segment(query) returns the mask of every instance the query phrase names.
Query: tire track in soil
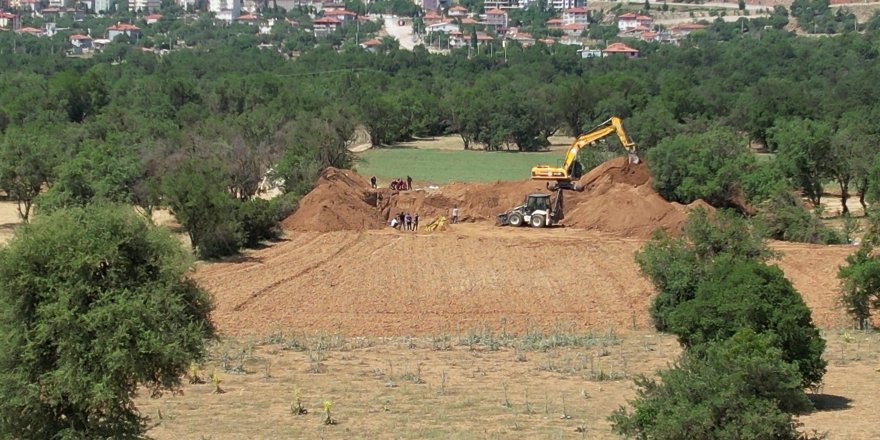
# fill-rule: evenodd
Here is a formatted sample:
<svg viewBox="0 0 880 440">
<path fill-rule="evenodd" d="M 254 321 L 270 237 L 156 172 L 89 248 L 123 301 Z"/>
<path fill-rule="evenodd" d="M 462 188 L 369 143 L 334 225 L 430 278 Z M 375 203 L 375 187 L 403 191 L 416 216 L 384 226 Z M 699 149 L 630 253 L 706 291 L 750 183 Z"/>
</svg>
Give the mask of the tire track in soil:
<svg viewBox="0 0 880 440">
<path fill-rule="evenodd" d="M 253 270 L 260 266 L 271 265 L 274 260 L 282 260 L 289 264 L 287 257 L 303 248 L 307 248 L 320 239 L 323 234 L 318 234 L 298 244 L 294 239 L 276 243 L 269 247 L 264 253 L 260 255 L 257 261 L 248 261 L 240 263 L 235 263 L 229 262 L 219 263 L 213 275 L 225 278 L 237 274 Z M 205 271 L 201 277 L 201 282 L 209 282 L 212 274 Z"/>
<path fill-rule="evenodd" d="M 280 279 L 258 290 L 250 295 L 242 302 L 233 307 L 232 311 L 240 311 L 245 307 L 269 291 L 276 288 L 281 285 L 289 282 L 306 275 L 315 270 L 325 265 L 332 260 L 349 251 L 356 245 L 365 239 L 366 234 L 359 234 L 355 239 L 348 242 L 342 246 L 335 252 L 328 257 L 317 262 L 305 268 L 301 271 L 291 276 Z M 303 249 L 298 247 L 297 250 Z"/>
</svg>

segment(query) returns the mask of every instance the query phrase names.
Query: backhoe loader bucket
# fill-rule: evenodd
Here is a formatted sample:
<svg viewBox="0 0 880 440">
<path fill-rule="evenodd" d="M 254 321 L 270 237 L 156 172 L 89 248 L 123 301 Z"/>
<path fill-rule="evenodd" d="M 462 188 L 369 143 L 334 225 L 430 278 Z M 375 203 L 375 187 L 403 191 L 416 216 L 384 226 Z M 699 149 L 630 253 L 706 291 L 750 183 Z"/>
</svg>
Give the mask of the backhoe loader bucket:
<svg viewBox="0 0 880 440">
<path fill-rule="evenodd" d="M 424 229 L 432 232 L 438 229 L 442 229 L 446 223 L 446 219 L 444 216 L 440 216 L 425 226 Z"/>
</svg>

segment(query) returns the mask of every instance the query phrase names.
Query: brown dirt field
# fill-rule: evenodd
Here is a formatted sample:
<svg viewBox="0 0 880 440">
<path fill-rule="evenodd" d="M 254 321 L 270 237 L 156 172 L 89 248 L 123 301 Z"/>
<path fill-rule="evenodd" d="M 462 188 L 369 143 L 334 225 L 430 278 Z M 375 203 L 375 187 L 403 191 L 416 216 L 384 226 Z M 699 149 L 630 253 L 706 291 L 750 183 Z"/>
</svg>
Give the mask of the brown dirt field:
<svg viewBox="0 0 880 440">
<path fill-rule="evenodd" d="M 230 334 L 262 334 L 292 328 L 302 331 L 335 330 L 347 335 L 422 335 L 446 332 L 458 333 L 485 325 L 496 328 L 504 319 L 511 330 L 546 329 L 560 322 L 572 322 L 577 329 L 650 327 L 647 311 L 654 290 L 640 274 L 632 256 L 644 241 L 571 228 L 533 229 L 499 228 L 485 222 L 451 225 L 447 231 L 435 233 L 406 233 L 388 228 L 382 230 L 290 233 L 287 240 L 227 262 L 199 265 L 195 278 L 216 296 L 214 318 L 221 331 Z M 772 246 L 785 253 L 779 264 L 812 309 L 817 324 L 830 329 L 849 323 L 837 304 L 837 268 L 855 248 L 851 246 L 823 246 L 773 242 Z"/>
<path fill-rule="evenodd" d="M 145 393 L 137 399 L 137 408 L 156 425 L 147 433 L 154 439 L 323 438 L 475 438 L 572 438 L 615 439 L 606 416 L 636 395 L 632 377 L 665 368 L 681 350 L 673 338 L 648 332 L 623 333 L 618 344 L 600 339 L 599 345 L 552 349 L 548 351 L 519 351 L 505 346 L 495 352 L 482 345 L 469 346 L 464 338 L 384 339 L 297 336 L 305 351 L 286 351 L 281 346 L 292 338 L 288 334 L 265 346 L 254 340 L 227 341 L 212 350 L 212 360 L 202 367 L 200 375 L 207 377 L 213 371 L 220 373 L 225 394 L 214 394 L 212 384 L 184 385 L 181 394 L 152 399 Z M 880 426 L 876 422 L 876 396 L 880 391 L 880 374 L 877 370 L 880 336 L 875 333 L 829 333 L 825 356 L 829 363 L 824 386 L 815 397 L 818 410 L 798 418 L 804 431 L 827 432 L 830 440 L 880 438 Z M 332 401 L 332 416 L 339 424 L 325 427 L 320 424 L 322 401 Z M 289 412 L 296 389 L 309 413 L 297 417 Z M 224 362 L 232 369 L 242 366 L 246 374 L 234 374 L 223 369 Z M 586 434 L 574 431 L 585 425 Z"/>
</svg>

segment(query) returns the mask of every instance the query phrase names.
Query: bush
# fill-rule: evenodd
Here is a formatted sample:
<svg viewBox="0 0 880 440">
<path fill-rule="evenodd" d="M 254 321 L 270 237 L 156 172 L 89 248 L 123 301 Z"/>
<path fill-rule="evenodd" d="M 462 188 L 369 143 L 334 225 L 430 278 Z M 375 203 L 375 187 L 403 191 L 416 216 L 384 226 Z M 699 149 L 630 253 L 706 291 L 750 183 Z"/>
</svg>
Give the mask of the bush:
<svg viewBox="0 0 880 440">
<path fill-rule="evenodd" d="M 242 201 L 238 209 L 238 215 L 244 235 L 245 247 L 256 247 L 261 241 L 270 240 L 275 240 L 281 236 L 281 230 L 279 226 L 279 222 L 282 218 L 282 211 L 280 202 L 259 199 L 251 199 L 253 200 Z"/>
<path fill-rule="evenodd" d="M 239 201 L 225 191 L 228 186 L 228 177 L 219 162 L 207 160 L 190 160 L 182 163 L 165 177 L 162 184 L 165 200 L 172 212 L 187 231 L 193 247 L 200 258 L 209 259 L 235 254 L 239 251 L 245 240 L 245 236 L 238 218 L 237 210 Z"/>
<path fill-rule="evenodd" d="M 682 302 L 668 314 L 668 331 L 678 336 L 680 341 L 688 347 L 694 347 L 703 343 L 727 339 L 742 329 L 748 329 L 768 335 L 768 340 L 781 349 L 783 359 L 798 368 L 805 387 L 820 383 L 827 363 L 822 359 L 825 343 L 811 319 L 811 312 L 779 268 L 754 261 L 729 259 L 723 259 L 713 264 L 701 280 L 692 299 Z"/>
<path fill-rule="evenodd" d="M 786 190 L 780 190 L 769 199 L 760 205 L 757 218 L 762 223 L 769 238 L 780 240 L 796 242 L 828 244 L 842 244 L 846 242 L 844 235 L 840 232 L 824 225 L 821 220 L 807 210 L 796 193 Z"/>
<path fill-rule="evenodd" d="M 0 438 L 34 439 L 67 438 L 139 438 L 145 424 L 131 400 L 141 387 L 153 395 L 178 386 L 189 365 L 204 354 L 205 340 L 214 334 L 208 315 L 211 309 L 210 296 L 187 277 L 193 259 L 166 229 L 155 227 L 125 205 L 91 205 L 81 208 L 61 209 L 52 214 L 38 216 L 35 223 L 18 229 L 13 239 L 0 252 L 0 372 Z"/>
<path fill-rule="evenodd" d="M 698 199 L 703 199 L 714 206 L 740 207 L 742 195 L 741 181 L 744 170 L 749 168 L 754 161 L 744 142 L 731 132 L 719 128 L 703 133 L 683 134 L 660 141 L 657 146 L 648 152 L 647 163 L 653 178 L 653 186 L 665 199 L 682 203 L 690 203 Z"/>
<path fill-rule="evenodd" d="M 669 314 L 680 304 L 693 298 L 700 282 L 714 260 L 721 256 L 762 261 L 773 255 L 764 242 L 760 234 L 743 218 L 734 212 L 721 210 L 715 212 L 714 218 L 703 208 L 692 211 L 683 228 L 683 236 L 673 237 L 661 232 L 654 236 L 636 255 L 636 261 L 644 274 L 649 277 L 659 292 L 652 304 L 651 312 L 656 328 L 661 331 L 668 331 Z"/>
<path fill-rule="evenodd" d="M 862 244 L 857 252 L 847 257 L 847 265 L 839 268 L 838 277 L 841 281 L 842 302 L 851 316 L 857 320 L 859 328 L 866 329 L 873 310 L 880 308 L 880 260 L 875 254 L 873 241 L 867 238 Z"/>
<path fill-rule="evenodd" d="M 772 336 L 758 334 L 748 329 L 737 333 L 729 339 L 706 345 L 699 351 L 686 351 L 672 369 L 659 372 L 660 382 L 644 377 L 637 379 L 638 397 L 630 402 L 635 409 L 630 413 L 623 407 L 614 412 L 609 419 L 615 432 L 626 437 L 661 440 L 696 439 L 802 439 L 801 435 L 795 429 L 790 413 L 800 413 L 812 407 L 801 387 L 801 380 L 796 364 L 784 361 L 783 353 L 772 343 Z"/>
</svg>

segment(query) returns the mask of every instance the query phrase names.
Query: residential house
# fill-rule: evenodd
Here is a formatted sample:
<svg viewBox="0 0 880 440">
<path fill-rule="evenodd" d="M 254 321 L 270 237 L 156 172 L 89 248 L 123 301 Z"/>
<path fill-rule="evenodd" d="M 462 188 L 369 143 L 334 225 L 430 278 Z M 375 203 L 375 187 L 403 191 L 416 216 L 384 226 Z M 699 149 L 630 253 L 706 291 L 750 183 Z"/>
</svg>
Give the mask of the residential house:
<svg viewBox="0 0 880 440">
<path fill-rule="evenodd" d="M 242 11 L 245 11 L 249 13 L 253 13 L 258 12 L 259 8 L 264 3 L 260 0 L 242 0 Z"/>
<path fill-rule="evenodd" d="M 459 26 L 455 23 L 450 21 L 448 22 L 443 22 L 430 25 L 425 27 L 425 33 L 429 34 L 437 32 L 448 33 L 456 31 L 459 31 Z"/>
<path fill-rule="evenodd" d="M 368 51 L 369 52 L 374 53 L 378 52 L 380 47 L 382 43 L 376 39 L 370 39 L 360 43 L 360 47 Z"/>
<path fill-rule="evenodd" d="M 111 7 L 111 0 L 94 0 L 94 4 L 91 10 L 96 13 L 101 13 L 109 11 Z"/>
<path fill-rule="evenodd" d="M 583 32 L 586 28 L 586 26 L 581 24 L 571 23 L 573 24 L 567 24 L 560 27 L 559 29 L 563 31 L 564 35 L 572 37 L 579 37 Z"/>
<path fill-rule="evenodd" d="M 338 20 L 343 23 L 352 22 L 356 21 L 358 17 L 356 13 L 342 9 L 326 9 L 322 12 L 324 17 L 329 17 L 334 18 Z"/>
<path fill-rule="evenodd" d="M 92 38 L 86 35 L 80 34 L 73 34 L 69 38 L 71 45 L 77 48 L 82 49 L 90 49 L 93 45 Z"/>
<path fill-rule="evenodd" d="M 508 16 L 506 12 L 500 9 L 493 9 L 486 12 L 485 16 L 484 25 L 494 27 L 496 31 L 502 31 L 508 27 Z"/>
<path fill-rule="evenodd" d="M 526 47 L 534 45 L 536 41 L 534 37 L 531 34 L 523 32 L 516 32 L 508 39 L 518 42 L 522 47 Z"/>
<path fill-rule="evenodd" d="M 46 2 L 47 6 L 47 7 L 54 8 L 61 8 L 65 7 L 65 0 L 49 0 Z"/>
<path fill-rule="evenodd" d="M 632 13 L 626 13 L 618 16 L 618 27 L 620 31 L 627 31 L 639 27 L 644 27 L 650 29 L 653 25 L 653 18 L 649 16 L 639 15 Z"/>
<path fill-rule="evenodd" d="M 559 11 L 574 8 L 581 8 L 587 6 L 587 0 L 553 0 L 550 2 L 555 10 Z"/>
<path fill-rule="evenodd" d="M 151 25 L 156 23 L 162 18 L 162 14 L 152 14 L 144 17 L 145 21 L 148 25 Z"/>
<path fill-rule="evenodd" d="M 37 13 L 42 10 L 42 4 L 40 0 L 10 0 L 9 5 L 13 8 L 19 9 L 23 12 L 30 12 Z"/>
<path fill-rule="evenodd" d="M 44 18 L 53 20 L 63 15 L 62 8 L 51 6 L 49 7 L 45 7 L 37 14 Z"/>
<path fill-rule="evenodd" d="M 638 21 L 635 19 L 639 16 L 634 13 L 626 13 L 617 17 L 617 22 L 619 30 L 623 32 L 634 28 L 638 26 Z"/>
<path fill-rule="evenodd" d="M 42 29 L 30 27 L 21 27 L 14 32 L 25 35 L 32 35 L 40 37 L 46 35 L 46 32 Z"/>
<path fill-rule="evenodd" d="M 628 58 L 638 58 L 639 54 L 638 50 L 630 47 L 621 42 L 617 42 L 609 45 L 606 49 L 602 51 L 603 57 L 615 55 L 622 55 Z"/>
<path fill-rule="evenodd" d="M 673 27 L 668 30 L 673 34 L 679 37 L 685 37 L 692 32 L 702 30 L 706 28 L 706 26 L 702 24 L 696 23 L 685 23 Z"/>
<path fill-rule="evenodd" d="M 469 17 L 465 17 L 460 19 L 461 24 L 464 25 L 475 25 L 480 24 L 478 21 L 473 19 Z"/>
<path fill-rule="evenodd" d="M 519 8 L 518 0 L 484 0 L 484 8 L 486 11 L 494 9 L 514 9 Z"/>
<path fill-rule="evenodd" d="M 449 47 L 465 47 L 471 43 L 471 34 L 464 34 L 460 32 L 454 32 L 449 34 Z M 494 41 L 494 38 L 482 32 L 476 32 L 476 37 L 478 46 L 486 45 Z"/>
<path fill-rule="evenodd" d="M 439 23 L 444 21 L 443 17 L 435 11 L 431 10 L 426 13 L 422 18 L 424 25 L 427 26 Z"/>
<path fill-rule="evenodd" d="M 589 26 L 589 22 L 590 14 L 587 9 L 582 7 L 576 8 L 571 8 L 564 10 L 562 17 L 563 25 L 574 24 L 579 24 L 585 27 Z"/>
<path fill-rule="evenodd" d="M 429 11 L 437 9 L 439 6 L 439 1 L 437 0 L 421 0 L 421 6 L 423 10 Z"/>
<path fill-rule="evenodd" d="M 341 21 L 335 18 L 331 17 L 322 17 L 316 19 L 312 21 L 313 27 L 313 31 L 316 37 L 321 37 L 326 36 L 331 33 L 337 30 L 341 25 Z"/>
<path fill-rule="evenodd" d="M 289 25 L 293 27 L 299 27 L 300 25 L 301 24 L 297 21 L 292 19 L 286 18 L 285 17 L 285 22 Z"/>
<path fill-rule="evenodd" d="M 581 56 L 583 58 L 595 58 L 602 57 L 602 51 L 598 49 L 592 49 L 588 47 L 584 47 L 577 51 Z"/>
<path fill-rule="evenodd" d="M 450 8 L 447 12 L 449 17 L 467 17 L 469 14 L 467 8 L 460 5 L 457 5 Z"/>
<path fill-rule="evenodd" d="M 108 33 L 108 39 L 112 41 L 116 39 L 116 37 L 123 35 L 127 37 L 130 42 L 136 42 L 140 37 L 140 28 L 131 24 L 122 23 L 118 23 L 118 24 L 111 26 L 107 29 Z"/>
<path fill-rule="evenodd" d="M 8 12 L 0 11 L 0 27 L 12 30 L 17 30 L 21 25 L 19 16 Z"/>
<path fill-rule="evenodd" d="M 160 10 L 161 5 L 161 0 L 129 0 L 129 11 L 135 11 L 152 12 Z"/>
<path fill-rule="evenodd" d="M 549 18 L 545 23 L 545 27 L 549 30 L 556 30 L 560 29 L 563 25 L 563 19 L 561 18 Z"/>
<path fill-rule="evenodd" d="M 236 20 L 237 22 L 250 25 L 255 25 L 259 23 L 260 17 L 257 16 L 252 14 L 244 14 L 239 16 Z"/>
<path fill-rule="evenodd" d="M 238 18 L 241 14 L 241 8 L 242 4 L 241 0 L 208 0 L 209 2 L 208 9 L 209 7 L 209 12 L 213 12 L 216 18 L 223 21 L 231 22 Z"/>
<path fill-rule="evenodd" d="M 277 21 L 275 18 L 271 18 L 265 22 L 259 24 L 258 28 L 260 34 L 266 35 L 270 34 Z"/>
</svg>

